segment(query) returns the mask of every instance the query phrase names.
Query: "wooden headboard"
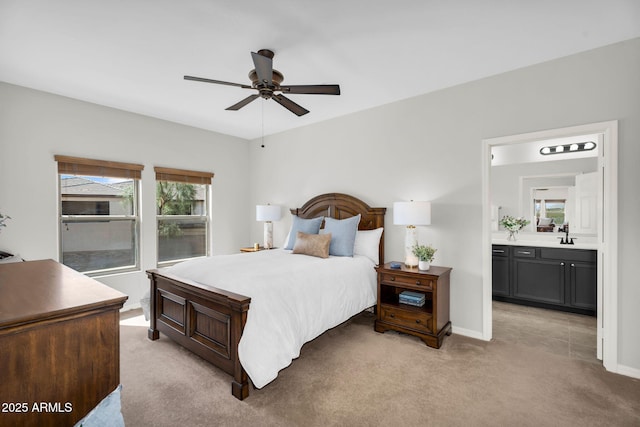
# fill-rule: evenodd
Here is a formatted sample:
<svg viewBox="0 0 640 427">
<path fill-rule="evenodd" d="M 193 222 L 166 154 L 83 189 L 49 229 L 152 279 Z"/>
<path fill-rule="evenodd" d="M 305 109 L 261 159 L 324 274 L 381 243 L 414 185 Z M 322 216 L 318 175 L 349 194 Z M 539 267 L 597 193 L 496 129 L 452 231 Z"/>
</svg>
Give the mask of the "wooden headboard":
<svg viewBox="0 0 640 427">
<path fill-rule="evenodd" d="M 384 207 L 373 208 L 362 201 L 352 196 L 339 193 L 329 193 L 314 197 L 308 201 L 301 208 L 290 209 L 291 213 L 301 218 L 308 219 L 320 216 L 331 217 L 337 219 L 344 219 L 361 214 L 361 219 L 358 228 L 360 230 L 372 230 L 377 228 L 384 227 L 384 219 L 386 211 Z M 379 252 L 379 260 L 380 264 L 384 264 L 384 231 L 380 239 Z"/>
</svg>

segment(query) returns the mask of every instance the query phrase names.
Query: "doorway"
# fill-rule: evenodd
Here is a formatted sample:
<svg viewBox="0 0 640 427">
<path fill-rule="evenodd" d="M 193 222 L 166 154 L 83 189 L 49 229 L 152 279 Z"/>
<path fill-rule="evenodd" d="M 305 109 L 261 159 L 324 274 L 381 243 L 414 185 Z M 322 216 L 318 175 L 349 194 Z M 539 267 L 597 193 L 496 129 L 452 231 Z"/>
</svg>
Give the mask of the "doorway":
<svg viewBox="0 0 640 427">
<path fill-rule="evenodd" d="M 597 357 L 602 360 L 604 366 L 608 371 L 617 372 L 617 194 L 617 120 L 584 125 L 488 139 L 482 141 L 483 211 L 483 338 L 489 341 L 492 337 L 493 329 L 491 247 L 492 241 L 491 170 L 492 148 L 497 147 L 529 143 L 536 141 L 569 138 L 581 135 L 594 134 L 601 135 L 602 146 L 598 156 L 598 181 L 601 185 L 598 192 L 599 215 L 597 241 Z"/>
</svg>

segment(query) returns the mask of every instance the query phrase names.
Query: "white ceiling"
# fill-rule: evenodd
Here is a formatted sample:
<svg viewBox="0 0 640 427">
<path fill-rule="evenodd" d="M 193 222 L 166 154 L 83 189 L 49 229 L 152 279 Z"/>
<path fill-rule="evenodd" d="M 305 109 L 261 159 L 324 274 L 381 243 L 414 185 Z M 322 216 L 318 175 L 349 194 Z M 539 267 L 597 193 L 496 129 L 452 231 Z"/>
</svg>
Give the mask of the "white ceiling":
<svg viewBox="0 0 640 427">
<path fill-rule="evenodd" d="M 250 139 L 295 128 L 522 67 L 640 36 L 640 0 L 495 0 L 483 1 L 405 0 L 401 1 L 357 0 L 344 1 L 243 0 L 0 0 L 0 80 L 115 108 Z M 272 100 L 258 100 L 235 112 L 224 109 L 251 94 L 251 90 L 183 80 L 184 74 L 250 85 L 247 75 L 253 64 L 249 53 L 266 47 L 276 52 L 273 66 L 285 75 L 284 84 L 341 84 L 341 96 L 287 95 L 312 112 L 302 117 L 295 116 Z"/>
</svg>

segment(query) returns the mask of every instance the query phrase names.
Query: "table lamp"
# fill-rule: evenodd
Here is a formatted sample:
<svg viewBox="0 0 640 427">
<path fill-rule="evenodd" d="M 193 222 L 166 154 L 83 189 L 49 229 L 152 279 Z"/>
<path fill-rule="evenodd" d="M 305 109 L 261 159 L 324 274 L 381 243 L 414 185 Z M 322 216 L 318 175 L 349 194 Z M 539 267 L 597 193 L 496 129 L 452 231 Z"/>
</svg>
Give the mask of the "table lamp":
<svg viewBox="0 0 640 427">
<path fill-rule="evenodd" d="M 418 239 L 416 226 L 421 225 L 429 225 L 431 222 L 431 206 L 430 202 L 422 201 L 412 201 L 408 202 L 394 202 L 394 225 L 406 225 L 405 246 L 405 265 L 408 267 L 417 267 L 419 259 L 413 253 L 413 247 L 418 243 Z"/>
<path fill-rule="evenodd" d="M 263 244 L 265 249 L 269 249 L 273 248 L 273 226 L 272 221 L 280 220 L 281 216 L 281 210 L 280 206 L 266 204 L 268 205 L 256 205 L 256 221 L 264 221 L 264 242 Z"/>
</svg>

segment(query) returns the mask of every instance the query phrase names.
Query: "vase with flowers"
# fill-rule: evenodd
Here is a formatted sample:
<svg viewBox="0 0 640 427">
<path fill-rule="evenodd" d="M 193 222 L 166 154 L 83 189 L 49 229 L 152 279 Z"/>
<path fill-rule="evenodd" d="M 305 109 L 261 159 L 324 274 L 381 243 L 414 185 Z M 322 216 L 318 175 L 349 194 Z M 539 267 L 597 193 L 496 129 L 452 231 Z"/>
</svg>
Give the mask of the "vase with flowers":
<svg viewBox="0 0 640 427">
<path fill-rule="evenodd" d="M 507 215 L 503 217 L 500 221 L 500 225 L 502 225 L 508 232 L 507 240 L 511 241 L 515 241 L 517 233 L 523 228 L 531 222 L 521 217 L 515 217 Z"/>
<path fill-rule="evenodd" d="M 419 270 L 429 270 L 431 261 L 432 261 L 437 250 L 429 245 L 420 245 L 416 244 L 412 249 L 413 253 L 419 260 L 418 266 Z"/>
</svg>

